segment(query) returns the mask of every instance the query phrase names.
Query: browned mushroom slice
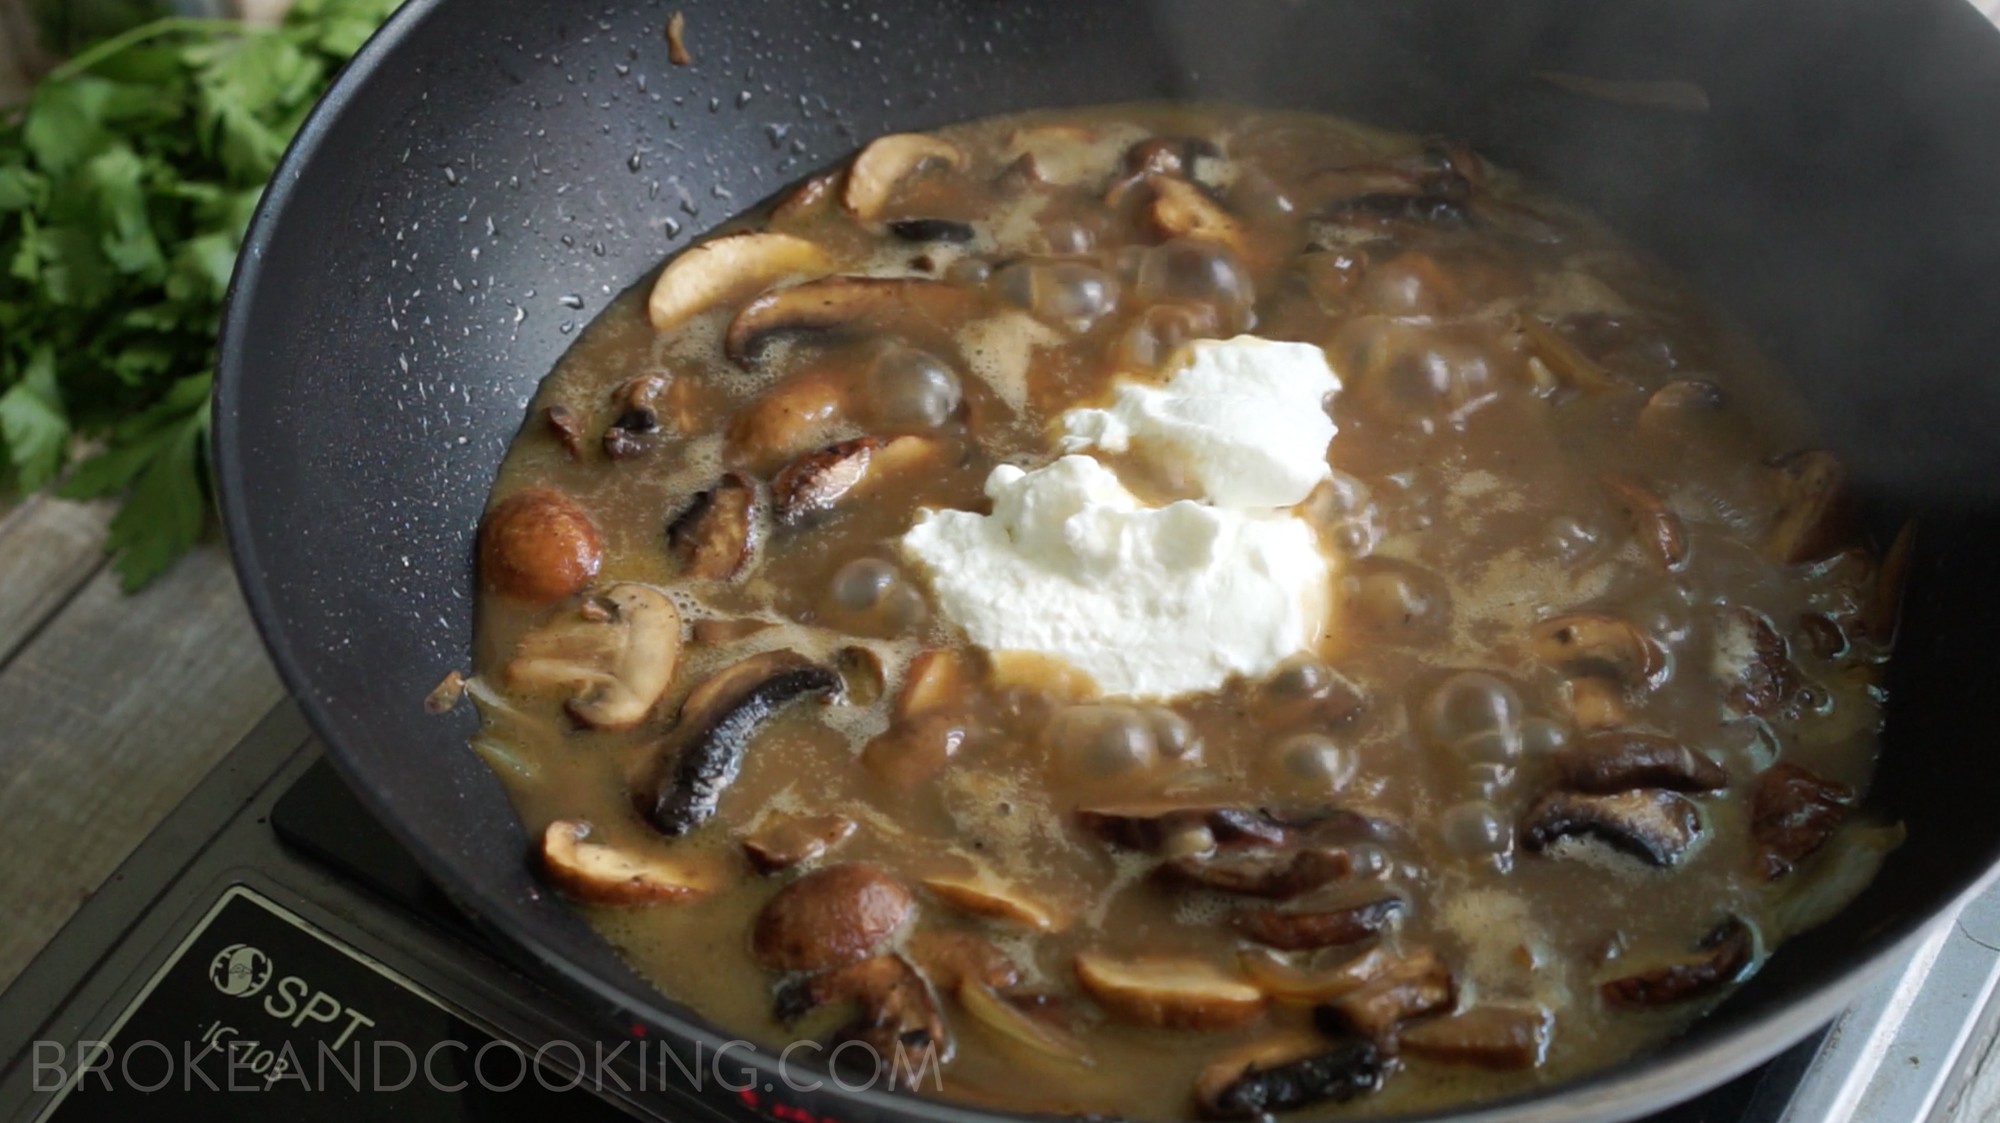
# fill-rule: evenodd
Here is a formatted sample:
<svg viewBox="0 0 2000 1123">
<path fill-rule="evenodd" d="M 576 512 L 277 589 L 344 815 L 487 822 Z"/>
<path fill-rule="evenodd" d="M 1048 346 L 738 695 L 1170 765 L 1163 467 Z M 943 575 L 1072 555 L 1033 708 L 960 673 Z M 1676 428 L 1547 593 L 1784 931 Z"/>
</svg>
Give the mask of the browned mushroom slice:
<svg viewBox="0 0 2000 1123">
<path fill-rule="evenodd" d="M 1134 1024 L 1175 1029 L 1209 1030 L 1226 1028 L 1250 1020 L 1262 1010 L 1265 998 L 1259 989 L 1205 961 L 1175 958 L 1150 958 L 1125 961 L 1088 950 L 1077 955 L 1074 968 L 1080 984 L 1116 1019 Z"/>
<path fill-rule="evenodd" d="M 1378 934 L 1405 905 L 1401 898 L 1388 897 L 1344 908 L 1295 911 L 1267 908 L 1240 910 L 1230 916 L 1233 926 L 1246 937 L 1267 946 L 1290 951 L 1340 946 L 1354 943 Z"/>
<path fill-rule="evenodd" d="M 1584 677 L 1570 680 L 1564 684 L 1564 702 L 1576 727 L 1586 732 L 1618 728 L 1631 725 L 1632 716 L 1621 686 L 1603 679 Z"/>
<path fill-rule="evenodd" d="M 792 235 L 773 232 L 742 232 L 719 237 L 691 248 L 671 261 L 657 278 L 649 296 L 648 314 L 655 331 L 667 331 L 703 310 L 725 302 L 746 297 L 787 276 L 806 274 L 824 275 L 833 265 L 826 251 L 814 243 Z"/>
<path fill-rule="evenodd" d="M 646 717 L 674 677 L 681 648 L 680 618 L 671 601 L 658 589 L 637 583 L 622 583 L 605 588 L 586 600 L 575 613 L 567 614 L 526 635 L 503 673 L 508 687 L 528 692 L 559 691 L 567 695 L 565 707 L 574 719 L 597 728 L 618 729 L 633 727 Z"/>
<path fill-rule="evenodd" d="M 1646 789 L 1609 795 L 1591 795 L 1562 791 L 1550 792 L 1533 803 L 1524 817 L 1521 839 L 1525 848 L 1539 853 L 1565 838 L 1591 837 L 1656 867 L 1672 866 L 1695 843 L 1701 829 L 1700 811 L 1691 801 L 1673 792 Z"/>
<path fill-rule="evenodd" d="M 661 751 L 658 770 L 647 789 L 638 794 L 642 812 L 655 826 L 670 837 L 685 834 L 712 816 L 723 791 L 735 780 L 756 727 L 783 705 L 806 695 L 833 691 L 840 685 L 837 674 L 788 650 L 775 650 L 750 657 L 709 677 L 692 690 L 682 705 L 676 728 Z"/>
<path fill-rule="evenodd" d="M 628 379 L 613 390 L 614 419 L 603 434 L 602 444 L 606 453 L 612 460 L 621 460 L 642 454 L 653 446 L 653 436 L 661 429 L 658 399 L 670 383 L 661 375 L 649 374 Z"/>
<path fill-rule="evenodd" d="M 1186 238 L 1221 243 L 1241 256 L 1248 257 L 1248 242 L 1243 225 L 1193 184 L 1182 179 L 1165 176 L 1152 176 L 1146 181 L 1154 192 L 1154 198 L 1148 209 L 1148 218 L 1160 239 Z"/>
<path fill-rule="evenodd" d="M 854 821 L 838 814 L 822 814 L 787 820 L 763 829 L 743 840 L 743 849 L 751 864 L 761 872 L 770 873 L 813 862 L 850 837 L 857 830 Z"/>
<path fill-rule="evenodd" d="M 1562 785 L 1575 791 L 1598 794 L 1609 794 L 1641 788 L 1661 788 L 1683 792 L 1716 791 L 1728 785 L 1728 772 L 1709 757 L 1669 738 L 1640 732 L 1616 731 L 1591 734 L 1555 754 L 1552 760 Z"/>
<path fill-rule="evenodd" d="M 1456 993 L 1450 968 L 1429 948 L 1418 948 L 1397 959 L 1386 969 L 1356 989 L 1315 1009 L 1315 1020 L 1324 1031 L 1354 1034 L 1379 1041 L 1388 1038 L 1402 1022 L 1450 1007 Z"/>
<path fill-rule="evenodd" d="M 690 626 L 691 639 L 697 644 L 716 645 L 737 642 L 776 626 L 770 621 L 753 618 L 705 618 L 694 621 Z"/>
<path fill-rule="evenodd" d="M 1378 1089 L 1388 1066 L 1375 1042 L 1358 1039 L 1335 1042 L 1316 1034 L 1293 1030 L 1226 1053 L 1210 1064 L 1195 1084 L 1195 1105 L 1204 1119 L 1268 1119 L 1272 1114 L 1322 1102 L 1342 1103 Z"/>
<path fill-rule="evenodd" d="M 1677 570 L 1686 564 L 1689 545 L 1685 529 L 1679 517 L 1669 510 L 1657 496 L 1634 481 L 1617 476 L 1603 476 L 1601 481 L 1628 513 L 1640 538 L 1668 570 Z"/>
<path fill-rule="evenodd" d="M 747 303 L 732 321 L 725 336 L 725 353 L 732 362 L 747 368 L 758 361 L 767 343 L 778 334 L 796 332 L 869 331 L 898 336 L 926 328 L 948 329 L 972 317 L 984 300 L 975 290 L 925 278 L 884 278 L 836 276 L 768 292 Z"/>
<path fill-rule="evenodd" d="M 856 644 L 843 646 L 836 655 L 835 664 L 842 680 L 843 699 L 847 704 L 868 707 L 880 700 L 886 687 L 885 672 L 880 656 L 870 648 Z"/>
<path fill-rule="evenodd" d="M 1535 316 L 1523 315 L 1520 319 L 1520 326 L 1531 353 L 1565 384 L 1583 390 L 1599 390 L 1619 384 L 1617 379 L 1556 329 Z"/>
<path fill-rule="evenodd" d="M 780 524 L 794 524 L 815 513 L 829 510 L 873 481 L 903 474 L 935 458 L 940 449 L 936 443 L 921 437 L 905 436 L 886 440 L 869 436 L 841 442 L 805 456 L 784 468 L 772 482 L 774 515 Z"/>
<path fill-rule="evenodd" d="M 573 461 L 581 458 L 584 433 L 584 421 L 568 408 L 560 404 L 553 404 L 544 409 L 543 416 L 546 426 L 564 449 L 569 459 Z"/>
<path fill-rule="evenodd" d="M 1870 640 L 1886 648 L 1895 641 L 1903 594 L 1915 546 L 1916 523 L 1913 519 L 1902 526 L 1877 571 L 1876 583 L 1864 608 L 1860 621 L 1863 632 Z"/>
<path fill-rule="evenodd" d="M 1082 828 L 1112 845 L 1148 853 L 1163 853 L 1175 847 L 1176 841 L 1192 830 L 1206 831 L 1209 843 L 1254 842 L 1280 846 L 1290 838 L 1287 829 L 1257 809 L 1157 801 L 1079 809 L 1077 816 Z"/>
<path fill-rule="evenodd" d="M 1352 992 L 1391 969 L 1398 960 L 1387 949 L 1377 946 L 1330 969 L 1302 970 L 1273 952 L 1260 949 L 1243 953 L 1238 960 L 1245 975 L 1274 1001 L 1294 1005 L 1315 1005 L 1333 1000 Z"/>
<path fill-rule="evenodd" d="M 960 700 L 976 675 L 965 653 L 954 649 L 925 649 L 910 659 L 894 705 L 895 718 L 906 719 L 943 708 Z"/>
<path fill-rule="evenodd" d="M 889 730 L 871 739 L 863 748 L 862 765 L 879 778 L 900 789 L 912 789 L 939 774 L 963 745 L 968 735 L 967 724 L 962 715 L 939 711 L 894 723 Z"/>
<path fill-rule="evenodd" d="M 1095 1061 L 1079 1038 L 1052 1024 L 1032 1016 L 1009 1002 L 989 986 L 968 978 L 961 982 L 955 992 L 962 1006 L 981 1025 L 991 1030 L 1004 1041 L 1024 1047 L 1035 1054 L 1087 1068 L 1095 1066 Z"/>
<path fill-rule="evenodd" d="M 1168 859 L 1157 872 L 1165 880 L 1223 892 L 1285 900 L 1322 887 L 1353 872 L 1352 856 L 1344 849 L 1329 847 L 1309 847 L 1300 849 L 1225 849 Z"/>
<path fill-rule="evenodd" d="M 1554 617 L 1536 625 L 1530 635 L 1529 651 L 1540 662 L 1571 674 L 1607 676 L 1626 685 L 1649 687 L 1657 684 L 1667 671 L 1667 661 L 1659 646 L 1629 622 L 1604 615 L 1579 613 Z"/>
<path fill-rule="evenodd" d="M 654 854 L 638 855 L 589 839 L 592 828 L 586 821 L 556 820 L 543 832 L 540 855 L 542 867 L 550 883 L 566 895 L 591 904 L 632 905 L 681 900 L 708 893 L 720 883 L 715 871 L 687 862 L 679 862 Z"/>
<path fill-rule="evenodd" d="M 1854 537 L 1855 513 L 1846 470 L 1832 454 L 1821 450 L 1806 450 L 1786 457 L 1775 464 L 1780 502 L 1765 540 L 1765 552 L 1772 560 L 1791 565 L 1830 556 Z"/>
<path fill-rule="evenodd" d="M 1060 919 L 1051 909 L 1021 893 L 1018 889 L 985 874 L 971 877 L 949 876 L 924 877 L 922 884 L 944 902 L 968 914 L 1039 932 L 1054 931 L 1062 925 Z"/>
<path fill-rule="evenodd" d="M 1619 1008 L 1647 1008 L 1676 1004 L 1714 994 L 1738 980 L 1755 961 L 1757 940 L 1753 931 L 1739 919 L 1731 917 L 1722 922 L 1697 944 L 1699 955 L 1603 983 L 1598 990 L 1607 1005 Z"/>
<path fill-rule="evenodd" d="M 830 508 L 861 482 L 868 471 L 873 456 L 885 443 L 879 438 L 864 437 L 837 443 L 802 457 L 784 468 L 772 482 L 775 515 L 781 524 L 793 523 L 811 513 Z"/>
<path fill-rule="evenodd" d="M 842 965 L 781 991 L 777 1005 L 780 1017 L 791 1021 L 814 1008 L 832 1003 L 854 1001 L 861 1007 L 858 1016 L 835 1034 L 838 1041 L 862 1041 L 875 1050 L 872 1059 L 878 1064 L 887 1064 L 899 1048 L 911 1052 L 937 1046 L 939 1063 L 949 1062 L 952 1048 L 936 996 L 923 976 L 899 954 L 880 954 Z"/>
<path fill-rule="evenodd" d="M 589 583 L 601 565 L 602 549 L 599 533 L 589 515 L 567 495 L 550 488 L 530 488 L 511 495 L 489 511 L 480 526 L 478 556 L 480 576 L 484 585 L 504 595 L 535 603 L 547 603 L 575 593 Z"/>
<path fill-rule="evenodd" d="M 827 867 L 808 874 L 780 890 L 759 913 L 752 931 L 752 950 L 758 962 L 773 969 L 789 971 L 819 971 L 865 959 L 901 930 L 915 909 L 910 892 L 890 875 L 871 865 L 851 863 Z"/>
<path fill-rule="evenodd" d="M 1538 1069 L 1545 1061 L 1553 1022 L 1547 1009 L 1498 1006 L 1481 1006 L 1452 1015 L 1427 1020 L 1402 1030 L 1397 1036 L 1400 1051 L 1441 1063 L 1473 1065 L 1496 1070 Z"/>
<path fill-rule="evenodd" d="M 1715 675 L 1727 688 L 1726 702 L 1740 715 L 1770 716 L 1788 706 L 1808 689 L 1806 681 L 1790 657 L 1789 644 L 1767 617 L 1753 609 L 1738 606 L 1725 610 L 1717 624 L 1714 664 Z"/>
<path fill-rule="evenodd" d="M 773 207 L 770 218 L 772 225 L 794 225 L 824 210 L 827 204 L 838 196 L 838 190 L 846 174 L 845 168 L 831 170 L 809 177 L 803 181 Z"/>
<path fill-rule="evenodd" d="M 849 416 L 851 381 L 826 368 L 812 368 L 782 381 L 738 412 L 732 419 L 727 432 L 726 455 L 728 462 L 765 473 L 824 442 Z"/>
<path fill-rule="evenodd" d="M 1901 824 L 1884 824 L 1864 816 L 1850 816 L 1827 843 L 1812 856 L 1809 865 L 1786 883 L 1773 912 L 1769 931 L 1773 945 L 1832 919 L 1873 882 L 1887 856 L 1904 842 L 1907 832 Z"/>
<path fill-rule="evenodd" d="M 989 941 L 971 932 L 953 928 L 923 927 L 905 941 L 904 952 L 940 990 L 954 991 L 967 982 L 998 990 L 1011 987 L 1020 982 L 1021 972 L 1015 962 Z"/>
<path fill-rule="evenodd" d="M 1849 813 L 1853 792 L 1846 785 L 1826 780 L 1789 761 L 1778 761 L 1758 777 L 1752 793 L 1750 813 L 1750 833 L 1757 844 L 1756 871 L 1769 881 L 1783 876 L 1825 844 Z"/>
<path fill-rule="evenodd" d="M 859 153 L 849 167 L 842 204 L 856 218 L 864 222 L 872 222 L 881 216 L 897 188 L 904 180 L 928 167 L 965 168 L 965 153 L 950 141 L 924 134 L 892 134 L 875 139 Z"/>
<path fill-rule="evenodd" d="M 1716 413 L 1722 408 L 1725 399 L 1720 387 L 1710 382 L 1694 380 L 1678 380 L 1668 383 L 1652 395 L 1640 412 L 1637 423 L 1639 433 L 1658 437 L 1678 437 L 1686 435 L 1689 421 L 1703 415 Z"/>
<path fill-rule="evenodd" d="M 729 472 L 712 488 L 697 494 L 684 512 L 670 524 L 667 531 L 671 549 L 682 565 L 685 577 L 704 580 L 725 580 L 737 574 L 750 555 L 755 523 L 753 515 L 756 501 L 755 486 L 740 473 Z"/>
</svg>

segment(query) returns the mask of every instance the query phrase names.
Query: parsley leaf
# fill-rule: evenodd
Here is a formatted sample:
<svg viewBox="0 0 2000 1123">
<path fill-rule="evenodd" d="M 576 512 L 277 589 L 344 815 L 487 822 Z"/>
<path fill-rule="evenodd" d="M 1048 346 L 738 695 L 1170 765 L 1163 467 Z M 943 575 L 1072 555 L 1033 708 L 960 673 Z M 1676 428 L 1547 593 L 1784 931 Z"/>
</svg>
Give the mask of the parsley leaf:
<svg viewBox="0 0 2000 1123">
<path fill-rule="evenodd" d="M 397 0 L 298 0 L 279 28 L 251 28 L 235 22 L 170 17 L 120 31 L 84 48 L 40 83 L 19 111 L 0 111 L 0 450 L 17 486 L 32 491 L 56 482 L 59 494 L 73 497 L 124 496 L 106 545 L 128 590 L 160 574 L 200 536 L 209 510 L 205 472 L 211 377 L 221 305 L 254 207 L 292 135 L 337 70 L 395 7 Z M 82 463 L 71 463 L 79 449 L 95 449 Z"/>
</svg>

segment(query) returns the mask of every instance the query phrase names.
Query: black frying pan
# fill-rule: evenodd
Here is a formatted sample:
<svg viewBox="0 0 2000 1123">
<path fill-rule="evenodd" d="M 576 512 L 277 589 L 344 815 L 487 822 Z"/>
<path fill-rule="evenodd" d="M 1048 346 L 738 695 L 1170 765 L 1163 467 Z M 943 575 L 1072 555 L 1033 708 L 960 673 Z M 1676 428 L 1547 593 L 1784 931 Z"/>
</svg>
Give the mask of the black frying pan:
<svg viewBox="0 0 2000 1123">
<path fill-rule="evenodd" d="M 651 991 L 525 869 L 526 842 L 498 783 L 464 746 L 474 715 L 426 716 L 418 703 L 444 672 L 467 663 L 472 616 L 471 543 L 486 491 L 534 387 L 589 317 L 700 231 L 875 134 L 1041 105 L 1189 95 L 1332 110 L 1395 127 L 1453 134 L 1596 209 L 1733 309 L 1793 374 L 1881 520 L 1923 518 L 1876 802 L 1910 822 L 1910 839 L 1870 890 L 1834 922 L 1789 944 L 1752 983 L 1680 1040 L 1611 1072 L 1467 1117 L 1553 1121 L 1626 1117 L 1708 1088 L 1770 1056 L 1830 1017 L 1932 915 L 1981 879 L 2000 853 L 1995 725 L 2000 725 L 2000 438 L 2000 35 L 1962 0 L 878 0 L 676 0 L 601 7 L 576 0 L 415 0 L 365 49 L 305 127 L 256 217 L 228 311 L 215 400 L 215 473 L 244 588 L 280 671 L 349 781 L 449 893 L 581 1001 L 650 1024 L 684 1051 L 720 1040 L 710 1026 Z M 1565 94 L 1531 76 L 1542 69 L 1615 77 L 1691 79 L 1713 100 L 1706 115 L 1636 108 Z M 841 1119 L 975 1120 L 977 1112 L 887 1095 L 792 1094 L 774 1096 Z M 672 6 L 685 7 L 694 66 L 670 67 L 662 31 Z"/>
</svg>

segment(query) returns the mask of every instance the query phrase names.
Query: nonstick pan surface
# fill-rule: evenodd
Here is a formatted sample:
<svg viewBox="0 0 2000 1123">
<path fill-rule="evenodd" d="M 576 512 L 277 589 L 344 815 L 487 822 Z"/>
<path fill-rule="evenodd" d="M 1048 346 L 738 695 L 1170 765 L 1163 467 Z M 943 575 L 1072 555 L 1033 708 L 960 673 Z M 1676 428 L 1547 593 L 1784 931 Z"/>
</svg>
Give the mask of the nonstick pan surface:
<svg viewBox="0 0 2000 1123">
<path fill-rule="evenodd" d="M 574 1000 L 605 1012 L 607 1029 L 642 1019 L 685 1053 L 727 1037 L 651 990 L 526 869 L 527 843 L 498 782 L 464 745 L 476 722 L 468 708 L 433 718 L 420 701 L 445 672 L 469 663 L 472 541 L 485 496 L 535 385 L 593 314 L 705 229 L 877 134 L 1042 105 L 1190 96 L 1329 110 L 1393 127 L 1452 134 L 1591 207 L 1730 308 L 1793 376 L 1885 529 L 1911 514 L 1922 523 L 1875 802 L 1910 825 L 1910 839 L 1867 893 L 1835 921 L 1793 942 L 1715 1014 L 1663 1049 L 1593 1078 L 1463 1116 L 1548 1121 L 1626 1118 L 1706 1089 L 1772 1055 L 1828 1019 L 1925 920 L 1980 881 L 1999 856 L 2000 581 L 2000 73 L 2000 34 L 1962 0 L 880 0 L 681 0 L 694 64 L 672 67 L 663 36 L 669 5 L 530 0 L 413 0 L 357 58 L 301 132 L 254 221 L 226 317 L 214 416 L 215 477 L 245 593 L 282 675 L 348 781 L 448 893 Z M 1695 81 L 1709 97 L 1706 113 L 1635 107 L 1563 93 L 1535 72 Z M 990 1119 L 956 1106 L 829 1088 L 774 1097 L 838 1119 Z"/>
</svg>

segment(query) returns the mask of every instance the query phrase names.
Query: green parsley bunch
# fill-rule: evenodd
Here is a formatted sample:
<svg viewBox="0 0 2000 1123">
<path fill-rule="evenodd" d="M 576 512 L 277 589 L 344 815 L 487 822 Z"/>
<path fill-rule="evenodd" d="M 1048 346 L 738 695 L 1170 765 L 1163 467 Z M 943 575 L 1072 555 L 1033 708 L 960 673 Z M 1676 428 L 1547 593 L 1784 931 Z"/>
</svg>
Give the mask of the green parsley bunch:
<svg viewBox="0 0 2000 1123">
<path fill-rule="evenodd" d="M 221 303 L 253 209 L 287 144 L 336 71 L 394 8 L 399 0 L 297 0 L 280 27 L 253 28 L 234 22 L 166 17 L 86 48 L 39 83 L 25 106 L 0 111 L 0 449 L 15 486 L 29 492 L 51 485 L 65 497 L 124 496 L 107 545 L 128 591 L 153 580 L 196 541 L 207 519 L 206 456 L 211 382 Z"/>
</svg>

